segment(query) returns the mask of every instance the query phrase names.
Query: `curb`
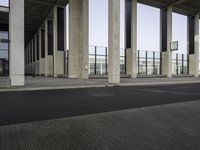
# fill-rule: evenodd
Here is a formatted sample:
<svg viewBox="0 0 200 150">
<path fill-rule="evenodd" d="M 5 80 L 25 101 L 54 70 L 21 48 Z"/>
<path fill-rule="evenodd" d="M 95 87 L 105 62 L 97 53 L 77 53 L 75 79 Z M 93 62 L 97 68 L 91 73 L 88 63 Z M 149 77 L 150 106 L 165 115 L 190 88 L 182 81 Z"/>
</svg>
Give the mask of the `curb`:
<svg viewBox="0 0 200 150">
<path fill-rule="evenodd" d="M 122 87 L 139 86 L 150 86 L 167 85 L 173 85 L 190 84 L 199 84 L 200 82 L 200 81 L 179 81 L 177 82 L 173 81 L 171 81 L 166 82 L 151 82 L 133 83 L 127 83 L 111 84 L 93 85 L 78 85 L 60 86 L 54 86 L 46 87 L 48 86 L 42 87 L 24 87 L 8 88 L 0 89 L 0 92 L 18 92 L 27 91 L 31 91 L 54 90 L 58 90 L 75 89 L 93 88 L 114 87 Z"/>
<path fill-rule="evenodd" d="M 96 88 L 109 87 L 113 87 L 113 85 L 79 85 L 77 86 L 59 86 L 43 87 L 28 87 L 18 88 L 0 89 L 0 92 L 15 92 L 30 91 L 41 91 L 45 90 L 43 91 L 48 90 L 59 90 L 72 89 L 76 89 L 91 88 Z"/>
</svg>

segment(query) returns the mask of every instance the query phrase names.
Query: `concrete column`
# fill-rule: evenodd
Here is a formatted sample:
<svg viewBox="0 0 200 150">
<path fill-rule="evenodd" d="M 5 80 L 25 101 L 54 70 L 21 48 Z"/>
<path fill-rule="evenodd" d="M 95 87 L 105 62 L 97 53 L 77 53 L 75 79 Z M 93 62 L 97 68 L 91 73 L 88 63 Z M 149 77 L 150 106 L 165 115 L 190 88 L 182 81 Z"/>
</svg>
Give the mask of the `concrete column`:
<svg viewBox="0 0 200 150">
<path fill-rule="evenodd" d="M 35 38 L 35 74 L 36 76 L 39 75 L 39 66 L 38 53 L 38 49 L 37 42 L 38 42 L 37 38 L 38 34 L 36 34 L 34 38 Z"/>
<path fill-rule="evenodd" d="M 108 64 L 108 70 L 109 68 L 108 75 L 108 82 L 112 84 L 115 84 L 120 83 L 120 0 L 109 0 L 109 25 L 108 50 L 108 57 L 109 55 Z"/>
<path fill-rule="evenodd" d="M 66 46 L 65 47 L 66 43 L 65 41 L 66 35 L 66 9 L 65 7 L 55 6 L 53 11 L 54 13 L 54 27 L 53 25 L 54 33 L 54 77 L 57 77 L 59 75 L 64 75 L 64 53 Z"/>
<path fill-rule="evenodd" d="M 199 77 L 199 14 L 196 14 L 198 15 L 192 17 L 188 17 L 188 45 L 189 61 L 189 73 L 190 75 L 194 75 L 195 77 Z"/>
<path fill-rule="evenodd" d="M 89 44 L 88 37 L 88 4 L 89 6 L 88 0 L 69 0 L 69 78 L 75 78 L 88 79 L 88 61 L 89 63 L 88 53 L 89 49 L 88 44 Z"/>
<path fill-rule="evenodd" d="M 53 23 L 54 23 L 53 28 L 53 36 L 54 34 L 53 38 L 53 42 L 54 44 L 53 45 L 54 47 L 53 50 L 54 48 L 53 53 L 53 76 L 56 77 L 57 77 L 57 50 L 58 52 L 57 48 L 58 44 L 57 37 L 57 27 L 58 29 L 57 22 L 57 7 L 54 7 L 53 12 L 53 20 L 54 18 Z"/>
<path fill-rule="evenodd" d="M 45 21 L 45 76 L 53 76 L 54 72 L 53 70 L 55 69 L 53 69 L 54 65 L 53 56 L 54 47 L 53 44 L 54 44 L 53 40 L 54 42 L 53 37 L 54 37 L 53 32 L 53 20 L 49 20 L 51 19 Z"/>
<path fill-rule="evenodd" d="M 9 56 L 9 66 L 10 72 L 11 86 L 24 86 L 25 82 L 24 73 L 24 0 L 18 0 L 16 1 L 13 0 L 11 1 L 10 2 L 9 24 L 9 36 L 10 42 L 9 49 L 10 47 Z"/>
<path fill-rule="evenodd" d="M 30 74 L 30 42 L 28 45 L 28 66 L 27 69 L 28 67 L 27 71 L 28 75 Z"/>
<path fill-rule="evenodd" d="M 125 32 L 126 36 L 126 70 L 126 74 L 132 77 L 132 78 L 136 78 L 137 76 L 137 0 L 126 0 L 125 3 L 126 17 L 125 15 L 126 20 L 125 21 L 126 27 Z"/>
<path fill-rule="evenodd" d="M 36 75 L 35 74 L 35 46 L 34 37 L 31 42 L 32 44 L 32 76 Z"/>
<path fill-rule="evenodd" d="M 46 39 L 45 35 L 46 37 L 45 32 L 47 31 L 43 28 L 41 28 L 39 32 L 39 48 L 40 54 L 39 52 L 40 56 L 39 54 L 40 60 L 40 75 L 42 76 L 47 75 L 47 70 L 46 65 L 48 65 L 47 59 L 47 55 L 46 52 L 47 54 L 46 50 L 47 52 L 46 42 L 45 38 Z"/>
<path fill-rule="evenodd" d="M 167 75 L 168 78 L 171 78 L 172 76 L 172 59 L 171 50 L 170 46 L 172 41 L 172 6 L 170 6 L 166 9 L 162 9 L 161 12 L 161 20 L 160 18 L 161 24 L 161 42 L 162 60 L 162 64 L 161 62 L 162 68 L 162 73 L 163 75 Z"/>
<path fill-rule="evenodd" d="M 45 25 L 45 31 L 44 29 L 45 33 L 45 75 L 47 78 L 48 74 L 48 71 L 49 73 L 48 68 L 49 68 L 48 61 L 48 21 L 46 18 L 44 25 L 45 23 L 44 27 Z"/>
<path fill-rule="evenodd" d="M 29 43 L 29 75 L 31 75 L 31 74 L 32 66 L 31 68 L 32 62 L 32 50 L 31 43 Z"/>
</svg>

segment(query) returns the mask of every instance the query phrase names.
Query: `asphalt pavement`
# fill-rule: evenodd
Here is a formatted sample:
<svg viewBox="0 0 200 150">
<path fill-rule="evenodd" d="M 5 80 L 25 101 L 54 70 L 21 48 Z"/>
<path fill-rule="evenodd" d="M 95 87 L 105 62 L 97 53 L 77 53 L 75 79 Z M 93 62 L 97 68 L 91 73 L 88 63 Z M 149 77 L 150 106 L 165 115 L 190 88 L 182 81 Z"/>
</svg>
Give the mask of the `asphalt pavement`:
<svg viewBox="0 0 200 150">
<path fill-rule="evenodd" d="M 160 105 L 179 102 L 200 100 L 200 84 L 185 84 L 180 85 L 151 86 L 119 87 L 93 88 L 79 89 L 57 90 L 37 91 L 15 92 L 0 92 L 0 126 L 22 123 L 39 121 L 83 115 L 92 114 L 122 110 Z"/>
</svg>

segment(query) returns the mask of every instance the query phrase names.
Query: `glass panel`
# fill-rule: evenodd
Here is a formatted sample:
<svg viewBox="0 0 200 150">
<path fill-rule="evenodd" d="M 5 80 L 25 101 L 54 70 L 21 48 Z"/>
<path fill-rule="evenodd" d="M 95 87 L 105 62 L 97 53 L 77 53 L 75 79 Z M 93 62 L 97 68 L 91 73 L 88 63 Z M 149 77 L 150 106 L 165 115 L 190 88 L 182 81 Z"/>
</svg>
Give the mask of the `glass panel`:
<svg viewBox="0 0 200 150">
<path fill-rule="evenodd" d="M 4 31 L 0 31 L 0 76 L 5 76 L 9 74 L 9 68 L 8 53 L 8 32 Z"/>
<path fill-rule="evenodd" d="M 0 2 L 0 6 L 3 6 L 8 7 L 9 5 L 9 0 L 1 0 Z"/>
</svg>

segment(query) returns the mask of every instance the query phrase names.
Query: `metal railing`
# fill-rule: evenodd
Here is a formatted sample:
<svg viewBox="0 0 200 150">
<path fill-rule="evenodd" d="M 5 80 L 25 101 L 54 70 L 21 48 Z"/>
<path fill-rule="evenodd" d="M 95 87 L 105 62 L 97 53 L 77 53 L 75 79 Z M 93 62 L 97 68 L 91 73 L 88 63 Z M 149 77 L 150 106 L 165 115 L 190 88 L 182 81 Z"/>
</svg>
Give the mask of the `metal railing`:
<svg viewBox="0 0 200 150">
<path fill-rule="evenodd" d="M 172 53 L 172 74 L 175 75 L 188 75 L 189 73 L 189 56 L 190 55 L 186 54 Z"/>
<path fill-rule="evenodd" d="M 137 53 L 137 64 L 138 75 L 158 75 L 162 74 L 161 62 L 162 62 L 161 52 L 148 51 L 138 50 Z"/>
<path fill-rule="evenodd" d="M 89 74 L 92 75 L 107 75 L 108 73 L 108 49 L 107 47 L 95 46 L 89 46 Z M 120 49 L 120 73 L 122 74 L 126 74 L 126 64 L 125 66 L 126 60 L 125 49 Z"/>
<path fill-rule="evenodd" d="M 8 55 L 8 50 L 0 49 L 0 76 L 8 76 L 9 72 L 9 68 Z"/>
<path fill-rule="evenodd" d="M 162 75 L 162 64 L 161 66 L 162 60 L 162 52 L 150 51 L 138 50 L 137 53 L 137 71 L 138 75 Z M 88 71 L 89 75 L 107 75 L 108 73 L 108 58 L 109 60 L 108 53 L 108 49 L 107 47 L 97 46 L 89 46 L 89 60 Z M 182 54 L 172 53 L 172 74 L 175 75 L 188 75 L 189 73 L 189 55 L 185 54 Z M 126 51 L 125 49 L 120 49 L 120 73 L 122 74 L 126 74 L 126 60 L 127 56 Z M 65 56 L 65 73 L 68 74 L 69 70 L 68 71 L 69 57 L 69 51 L 66 51 Z"/>
<path fill-rule="evenodd" d="M 0 76 L 8 76 L 9 74 L 9 66 L 8 59 L 1 59 L 0 57 Z"/>
</svg>

